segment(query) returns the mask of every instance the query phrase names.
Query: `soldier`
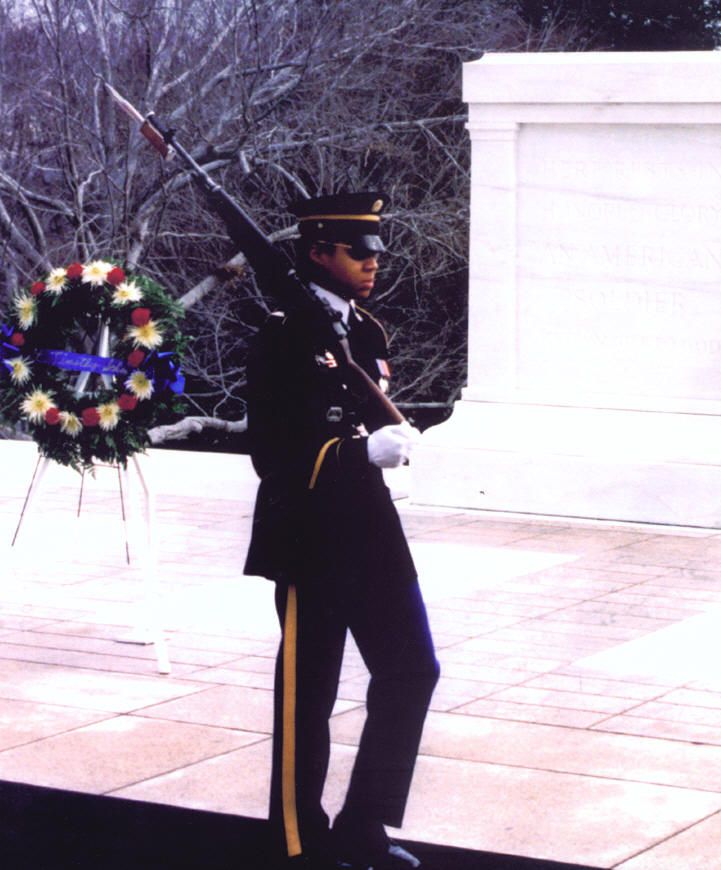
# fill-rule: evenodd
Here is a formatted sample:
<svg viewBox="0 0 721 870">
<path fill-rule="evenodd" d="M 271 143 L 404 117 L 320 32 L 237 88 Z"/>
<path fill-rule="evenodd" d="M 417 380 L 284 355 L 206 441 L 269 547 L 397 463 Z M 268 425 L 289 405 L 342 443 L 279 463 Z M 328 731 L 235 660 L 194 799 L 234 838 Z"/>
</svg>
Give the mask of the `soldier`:
<svg viewBox="0 0 721 870">
<path fill-rule="evenodd" d="M 289 866 L 392 870 L 421 866 L 419 860 L 391 842 L 384 827 L 401 825 L 426 712 L 439 671 L 415 568 L 381 469 L 402 465 L 420 434 L 407 423 L 391 424 L 353 379 L 346 364 L 301 306 L 271 315 L 255 339 L 248 361 L 248 419 L 252 460 L 260 480 L 245 573 L 268 577 L 276 582 L 276 603 L 282 634 L 276 669 L 270 823 Z M 301 230 L 296 253 L 298 274 L 347 326 L 352 357 L 377 384 L 389 378 L 387 339 L 381 324 L 358 304 L 371 296 L 383 247 L 379 234 L 383 197 L 377 194 L 349 193 L 304 200 L 293 208 Z M 365 722 L 345 802 L 331 829 L 321 801 L 330 752 L 329 721 L 336 698 L 346 632 L 352 634 L 370 674 Z"/>
</svg>

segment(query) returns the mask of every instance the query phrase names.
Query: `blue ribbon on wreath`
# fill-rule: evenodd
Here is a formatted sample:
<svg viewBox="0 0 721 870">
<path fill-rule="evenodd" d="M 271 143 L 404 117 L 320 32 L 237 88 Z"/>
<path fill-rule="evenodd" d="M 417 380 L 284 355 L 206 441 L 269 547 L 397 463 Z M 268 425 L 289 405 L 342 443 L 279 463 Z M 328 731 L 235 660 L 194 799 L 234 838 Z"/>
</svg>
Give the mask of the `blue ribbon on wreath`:
<svg viewBox="0 0 721 870">
<path fill-rule="evenodd" d="M 67 351 L 41 349 L 35 355 L 35 359 L 41 363 L 51 365 L 64 370 L 75 371 L 86 371 L 100 374 L 113 375 L 117 376 L 127 374 L 129 370 L 126 364 L 119 359 L 98 356 Z"/>
<path fill-rule="evenodd" d="M 168 389 L 177 394 L 181 394 L 185 387 L 185 377 L 180 366 L 174 358 L 174 352 L 160 352 L 152 351 L 142 366 L 146 374 L 154 384 L 155 388 L 161 390 Z"/>
<path fill-rule="evenodd" d="M 10 356 L 17 357 L 20 353 L 19 348 L 7 342 L 3 341 L 0 344 L 0 361 L 9 372 L 12 372 L 12 366 L 9 361 Z M 5 338 L 10 338 L 13 333 L 13 329 L 6 324 L 0 324 L 0 331 Z"/>
<path fill-rule="evenodd" d="M 34 356 L 38 362 L 71 371 L 84 371 L 113 376 L 125 376 L 135 370 L 120 359 L 66 351 L 41 349 Z M 157 390 L 169 389 L 177 394 L 183 393 L 185 385 L 185 377 L 178 362 L 174 358 L 174 352 L 157 353 L 153 351 L 139 367 L 153 383 Z M 18 349 L 13 348 L 16 354 Z"/>
</svg>

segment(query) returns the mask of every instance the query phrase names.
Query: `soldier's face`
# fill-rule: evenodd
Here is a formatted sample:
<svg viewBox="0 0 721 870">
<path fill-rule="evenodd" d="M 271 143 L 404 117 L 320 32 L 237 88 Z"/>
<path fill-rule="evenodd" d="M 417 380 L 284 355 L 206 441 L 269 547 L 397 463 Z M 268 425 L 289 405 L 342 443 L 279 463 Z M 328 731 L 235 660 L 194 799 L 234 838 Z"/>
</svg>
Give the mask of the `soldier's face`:
<svg viewBox="0 0 721 870">
<path fill-rule="evenodd" d="M 330 252 L 312 247 L 310 254 L 311 258 L 324 269 L 327 275 L 327 288 L 346 299 L 366 299 L 372 292 L 378 267 L 378 254 L 368 252 L 368 256 L 361 259 L 356 259 L 350 255 L 350 248 L 337 243 Z"/>
</svg>

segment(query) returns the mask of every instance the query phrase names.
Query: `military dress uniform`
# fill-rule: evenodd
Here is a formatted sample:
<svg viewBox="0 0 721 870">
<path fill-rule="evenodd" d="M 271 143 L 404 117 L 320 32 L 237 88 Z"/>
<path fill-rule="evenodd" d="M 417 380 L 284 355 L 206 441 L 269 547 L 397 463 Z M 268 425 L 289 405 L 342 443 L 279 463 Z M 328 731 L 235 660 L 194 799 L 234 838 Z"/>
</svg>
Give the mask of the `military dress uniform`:
<svg viewBox="0 0 721 870">
<path fill-rule="evenodd" d="M 385 424 L 365 394 L 355 386 L 341 358 L 314 329 L 303 309 L 291 309 L 271 315 L 256 337 L 247 362 L 247 401 L 251 458 L 260 479 L 245 573 L 267 577 L 276 582 L 276 603 L 282 634 L 276 670 L 270 821 L 286 856 L 316 855 L 329 847 L 329 819 L 320 803 L 329 761 L 329 722 L 336 696 L 346 634 L 350 630 L 370 674 L 366 720 L 343 810 L 333 828 L 359 840 L 376 838 L 381 825 L 401 826 L 424 718 L 438 675 L 438 666 L 411 554 L 381 469 L 368 462 L 367 435 Z M 385 330 L 367 311 L 348 305 L 348 339 L 353 358 L 376 383 L 389 374 Z M 369 853 L 386 846 L 369 842 Z"/>
</svg>

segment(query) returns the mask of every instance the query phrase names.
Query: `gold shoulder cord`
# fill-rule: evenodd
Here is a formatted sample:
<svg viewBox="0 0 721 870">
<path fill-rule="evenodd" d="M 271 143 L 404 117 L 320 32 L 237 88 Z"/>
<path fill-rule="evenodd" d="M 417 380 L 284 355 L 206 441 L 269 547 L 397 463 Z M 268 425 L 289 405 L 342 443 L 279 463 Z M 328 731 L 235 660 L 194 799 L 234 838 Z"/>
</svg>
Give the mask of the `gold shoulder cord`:
<svg viewBox="0 0 721 870">
<path fill-rule="evenodd" d="M 309 483 L 308 489 L 313 491 L 324 460 L 327 453 L 330 447 L 341 440 L 339 437 L 335 437 L 328 440 L 321 448 L 318 454 Z"/>
</svg>

